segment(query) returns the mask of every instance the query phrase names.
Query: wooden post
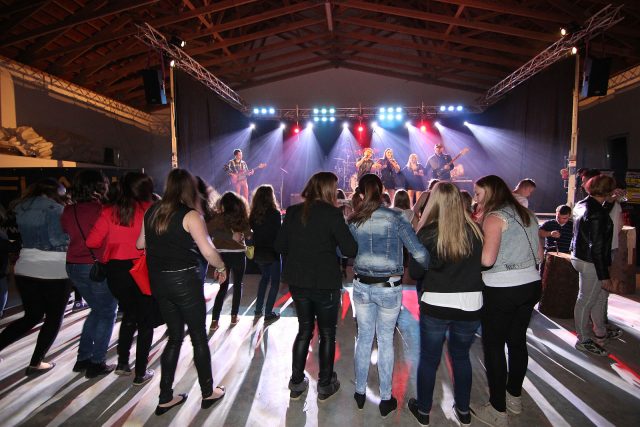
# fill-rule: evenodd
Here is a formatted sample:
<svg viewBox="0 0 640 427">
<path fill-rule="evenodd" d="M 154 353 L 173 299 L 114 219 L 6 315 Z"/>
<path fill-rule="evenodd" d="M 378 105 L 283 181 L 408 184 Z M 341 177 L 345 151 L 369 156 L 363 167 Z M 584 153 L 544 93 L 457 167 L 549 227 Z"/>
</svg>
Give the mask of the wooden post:
<svg viewBox="0 0 640 427">
<path fill-rule="evenodd" d="M 573 95 L 572 118 L 572 128 L 571 133 L 570 148 L 568 156 L 568 165 L 569 175 L 567 193 L 567 205 L 573 207 L 575 202 L 576 186 L 577 181 L 576 176 L 576 167 L 578 138 L 578 120 L 579 98 L 579 85 L 580 57 L 579 52 L 575 54 L 575 69 Z"/>
</svg>

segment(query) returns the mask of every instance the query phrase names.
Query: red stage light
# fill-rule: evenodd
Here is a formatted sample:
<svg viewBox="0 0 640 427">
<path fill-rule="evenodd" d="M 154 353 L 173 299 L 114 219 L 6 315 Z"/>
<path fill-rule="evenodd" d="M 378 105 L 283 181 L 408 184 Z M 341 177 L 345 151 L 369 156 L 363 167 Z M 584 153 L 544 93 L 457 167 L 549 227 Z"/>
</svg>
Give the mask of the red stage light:
<svg viewBox="0 0 640 427">
<path fill-rule="evenodd" d="M 421 125 L 420 128 L 421 132 L 426 133 L 427 130 L 426 125 Z"/>
<path fill-rule="evenodd" d="M 357 132 L 363 132 L 364 129 L 363 126 L 359 126 L 357 130 L 359 131 Z"/>
<path fill-rule="evenodd" d="M 294 133 L 298 134 L 300 131 L 299 127 L 295 127 L 294 129 Z"/>
</svg>

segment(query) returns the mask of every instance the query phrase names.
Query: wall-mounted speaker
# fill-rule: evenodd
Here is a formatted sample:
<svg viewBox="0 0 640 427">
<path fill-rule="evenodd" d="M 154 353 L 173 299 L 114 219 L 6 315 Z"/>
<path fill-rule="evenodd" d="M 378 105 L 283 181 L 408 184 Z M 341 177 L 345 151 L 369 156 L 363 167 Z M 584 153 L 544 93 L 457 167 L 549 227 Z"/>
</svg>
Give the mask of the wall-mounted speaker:
<svg viewBox="0 0 640 427">
<path fill-rule="evenodd" d="M 586 57 L 584 65 L 584 70 L 582 90 L 582 97 L 603 96 L 607 94 L 610 69 L 611 65 L 611 58 L 596 58 Z"/>
<path fill-rule="evenodd" d="M 164 81 L 160 70 L 152 69 L 144 69 L 142 73 L 146 102 L 151 105 L 163 105 L 167 104 Z"/>
</svg>

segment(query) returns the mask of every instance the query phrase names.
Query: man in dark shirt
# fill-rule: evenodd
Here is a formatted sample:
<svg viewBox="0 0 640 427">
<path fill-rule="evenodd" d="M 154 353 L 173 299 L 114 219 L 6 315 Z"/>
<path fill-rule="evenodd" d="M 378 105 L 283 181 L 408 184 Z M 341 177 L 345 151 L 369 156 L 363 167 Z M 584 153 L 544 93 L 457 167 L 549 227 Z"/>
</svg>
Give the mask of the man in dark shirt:
<svg viewBox="0 0 640 427">
<path fill-rule="evenodd" d="M 540 227 L 538 236 L 545 239 L 545 253 L 549 251 L 556 251 L 566 253 L 570 253 L 570 246 L 573 234 L 573 222 L 570 220 L 571 216 L 571 208 L 566 205 L 559 205 L 556 210 L 556 219 L 545 221 Z"/>
<path fill-rule="evenodd" d="M 437 143 L 434 147 L 435 154 L 428 159 L 427 163 L 427 167 L 431 169 L 433 178 L 447 181 L 451 180 L 451 171 L 453 167 L 452 159 L 450 155 L 444 153 L 444 148 L 442 143 Z"/>
</svg>

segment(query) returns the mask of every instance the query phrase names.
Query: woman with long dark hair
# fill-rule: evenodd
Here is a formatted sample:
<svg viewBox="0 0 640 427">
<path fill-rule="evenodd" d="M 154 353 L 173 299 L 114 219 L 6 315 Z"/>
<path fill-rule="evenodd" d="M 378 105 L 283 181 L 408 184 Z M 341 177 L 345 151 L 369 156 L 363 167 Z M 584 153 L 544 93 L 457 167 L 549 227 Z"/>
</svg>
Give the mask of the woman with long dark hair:
<svg viewBox="0 0 640 427">
<path fill-rule="evenodd" d="M 261 185 L 253 192 L 250 215 L 250 224 L 253 232 L 254 256 L 253 260 L 257 263 L 261 271 L 261 278 L 259 284 L 256 301 L 255 315 L 260 317 L 263 313 L 264 299 L 267 288 L 270 281 L 270 287 L 266 302 L 265 323 L 273 322 L 279 319 L 280 315 L 272 311 L 279 289 L 281 270 L 281 263 L 280 256 L 274 248 L 274 243 L 281 226 L 281 216 L 272 185 Z"/>
<path fill-rule="evenodd" d="M 73 204 L 65 207 L 61 220 L 62 226 L 70 238 L 69 249 L 67 253 L 67 272 L 75 287 L 89 306 L 91 310 L 84 323 L 78 349 L 77 360 L 73 368 L 73 372 L 85 372 L 87 379 L 110 373 L 116 367 L 106 363 L 106 356 L 116 316 L 117 303 L 105 280 L 97 282 L 90 279 L 90 272 L 96 258 L 103 262 L 104 242 L 90 247 L 87 241 L 88 235 L 101 214 L 103 199 L 107 191 L 104 175 L 100 171 L 87 169 L 79 172 L 74 178 L 72 192 Z"/>
<path fill-rule="evenodd" d="M 230 281 L 231 274 L 233 274 L 233 294 L 231 312 L 231 326 L 238 324 L 238 315 L 242 293 L 242 285 L 246 264 L 246 243 L 245 238 L 249 237 L 251 232 L 249 224 L 248 206 L 246 200 L 234 192 L 229 191 L 223 194 L 217 204 L 216 212 L 211 220 L 207 222 L 207 228 L 215 246 L 221 257 L 229 274 L 224 282 L 220 282 L 220 287 L 215 299 L 212 311 L 212 319 L 210 331 L 215 332 L 219 327 L 219 319 Z"/>
<path fill-rule="evenodd" d="M 483 291 L 484 306 L 482 318 L 482 338 L 490 397 L 489 402 L 482 406 L 471 406 L 472 415 L 488 424 L 496 426 L 507 426 L 507 410 L 515 414 L 522 412 L 521 392 L 528 365 L 528 354 L 526 340 L 526 333 L 533 309 L 541 295 L 541 281 L 537 266 L 542 257 L 542 248 L 539 244 L 537 219 L 534 214 L 518 202 L 505 182 L 499 176 L 489 175 L 479 179 L 474 186 L 474 198 L 483 214 L 482 227 L 484 234 L 482 265 L 489 268 L 481 273 L 486 286 Z M 505 343 L 508 349 L 508 366 L 505 354 Z"/>
<path fill-rule="evenodd" d="M 144 224 L 137 242 L 138 249 L 146 248 L 146 257 L 152 294 L 158 302 L 162 316 L 167 325 L 169 337 L 161 358 L 161 374 L 159 403 L 155 410 L 156 415 L 162 415 L 172 408 L 183 403 L 187 398 L 186 393 L 174 398 L 172 388 L 186 323 L 193 347 L 194 361 L 202 394 L 201 408 L 207 409 L 224 396 L 224 387 L 219 386 L 214 389 L 211 367 L 211 357 L 206 335 L 206 306 L 202 288 L 201 255 L 216 269 L 214 276 L 218 281 L 224 281 L 226 277 L 224 264 L 211 242 L 204 220 L 198 210 L 196 179 L 185 169 L 174 169 L 169 173 L 163 198 L 145 213 Z"/>
<path fill-rule="evenodd" d="M 397 408 L 397 401 L 392 395 L 392 378 L 394 359 L 393 336 L 402 303 L 403 245 L 424 268 L 428 265 L 429 255 L 426 249 L 418 240 L 415 233 L 407 219 L 401 212 L 385 207 L 382 200 L 383 183 L 376 175 L 366 174 L 360 179 L 359 186 L 364 195 L 364 199 L 349 219 L 349 227 L 358 244 L 358 253 L 354 262 L 353 300 L 358 324 L 355 355 L 355 368 L 356 380 L 354 397 L 359 408 L 363 408 L 366 398 L 365 394 L 371 357 L 373 338 L 377 335 L 378 349 L 378 371 L 380 382 L 380 413 L 384 417 Z"/>
<path fill-rule="evenodd" d="M 106 264 L 107 282 L 109 289 L 116 298 L 123 313 L 117 346 L 118 362 L 115 371 L 117 375 L 130 376 L 129 357 L 134 335 L 137 329 L 135 374 L 133 384 L 139 387 L 151 380 L 154 374 L 153 369 L 147 369 L 149 354 L 153 338 L 154 310 L 153 297 L 142 294 L 129 272 L 133 266 L 134 261 L 141 257 L 143 252 L 136 248 L 136 242 L 141 230 L 144 214 L 151 205 L 151 199 L 153 192 L 153 181 L 147 174 L 136 172 L 129 172 L 121 180 L 119 194 L 114 203 L 104 208 L 101 215 L 87 238 L 87 247 L 94 248 L 105 246 L 103 260 Z"/>
<path fill-rule="evenodd" d="M 25 372 L 27 376 L 45 373 L 55 366 L 55 362 L 44 362 L 44 358 L 55 340 L 60 328 L 70 293 L 70 285 L 65 268 L 66 252 L 68 244 L 68 237 L 61 228 L 60 219 L 63 209 L 63 194 L 60 184 L 53 179 L 47 178 L 30 185 L 19 198 L 11 204 L 11 209 L 15 212 L 17 225 L 21 236 L 22 246 L 15 268 L 16 286 L 21 297 L 24 313 L 23 317 L 12 322 L 0 334 L 0 351 L 24 336 L 45 317 L 39 332 L 31 360 Z"/>
<path fill-rule="evenodd" d="M 318 172 L 311 177 L 302 192 L 304 203 L 289 206 L 275 244 L 275 249 L 286 257 L 284 272 L 285 281 L 288 285 L 295 305 L 299 324 L 299 329 L 293 344 L 292 373 L 289 383 L 290 395 L 291 399 L 297 399 L 307 390 L 309 381 L 304 372 L 310 343 L 316 323 L 319 331 L 319 350 L 318 399 L 324 401 L 336 393 L 341 385 L 334 370 L 336 328 L 341 297 L 342 279 L 340 265 L 336 256 L 336 247 L 345 256 L 352 257 L 356 255 L 357 245 L 349 231 L 341 211 L 337 206 L 336 194 L 338 177 L 330 172 Z"/>
<path fill-rule="evenodd" d="M 480 229 L 472 220 L 465 207 L 461 193 L 455 185 L 447 182 L 439 182 L 433 189 L 419 225 L 418 237 L 430 253 L 430 261 L 428 271 L 412 259 L 410 263 L 410 275 L 417 279 L 424 279 L 424 287 L 420 299 L 420 357 L 417 376 L 417 399 L 408 400 L 408 407 L 420 424 L 428 425 L 437 370 L 440 363 L 444 341 L 447 340 L 448 355 L 453 369 L 454 403 L 454 414 L 461 424 L 468 425 L 472 419 L 469 410 L 472 374 L 469 350 L 480 323 L 483 284 L 481 274 L 482 234 Z"/>
</svg>

